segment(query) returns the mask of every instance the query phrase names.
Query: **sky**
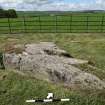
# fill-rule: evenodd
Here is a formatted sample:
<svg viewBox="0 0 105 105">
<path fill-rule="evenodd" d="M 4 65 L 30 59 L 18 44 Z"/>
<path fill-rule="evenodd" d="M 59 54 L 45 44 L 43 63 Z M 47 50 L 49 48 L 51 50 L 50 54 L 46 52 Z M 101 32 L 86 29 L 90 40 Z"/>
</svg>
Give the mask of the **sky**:
<svg viewBox="0 0 105 105">
<path fill-rule="evenodd" d="M 38 11 L 75 11 L 79 10 L 77 11 L 82 10 L 105 10 L 105 0 L 0 0 L 0 7 L 4 8 L 5 9 L 15 9 L 21 11 L 19 10 L 24 11 L 33 11 L 31 10 Z"/>
</svg>

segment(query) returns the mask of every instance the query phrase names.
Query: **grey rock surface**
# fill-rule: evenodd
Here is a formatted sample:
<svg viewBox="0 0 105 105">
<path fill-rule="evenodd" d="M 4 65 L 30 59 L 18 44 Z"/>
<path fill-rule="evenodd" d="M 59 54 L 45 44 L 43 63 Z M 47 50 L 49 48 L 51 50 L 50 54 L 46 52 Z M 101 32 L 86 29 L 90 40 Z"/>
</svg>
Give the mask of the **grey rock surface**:
<svg viewBox="0 0 105 105">
<path fill-rule="evenodd" d="M 72 65 L 73 64 L 81 64 L 88 63 L 88 61 L 77 59 L 73 58 L 70 54 L 69 55 L 66 51 L 62 50 L 55 45 L 54 43 L 50 42 L 40 42 L 42 43 L 32 44 L 28 44 L 24 46 L 24 50 L 22 53 L 16 54 L 15 52 L 13 53 L 5 53 L 4 56 L 4 60 L 5 68 L 10 69 L 15 69 L 23 71 L 28 71 L 32 72 L 33 76 L 34 74 L 36 78 L 43 80 L 45 80 L 56 83 L 61 83 L 70 87 L 77 87 L 86 88 L 97 89 L 101 89 L 105 88 L 105 82 L 104 82 L 94 75 L 84 72 L 77 68 Z M 16 49 L 19 46 L 20 48 L 20 45 L 16 45 L 18 46 L 15 45 Z"/>
</svg>

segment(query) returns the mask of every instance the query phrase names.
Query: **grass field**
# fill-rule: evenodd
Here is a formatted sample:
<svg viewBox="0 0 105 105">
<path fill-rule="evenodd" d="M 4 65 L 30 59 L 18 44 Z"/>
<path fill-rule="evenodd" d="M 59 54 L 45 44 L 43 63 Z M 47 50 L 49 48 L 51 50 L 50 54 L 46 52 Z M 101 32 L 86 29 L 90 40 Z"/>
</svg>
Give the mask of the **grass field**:
<svg viewBox="0 0 105 105">
<path fill-rule="evenodd" d="M 92 13 L 88 14 L 90 13 L 85 14 L 87 13 L 81 14 L 82 13 L 78 14 L 80 13 L 76 14 L 72 14 L 72 16 L 68 14 L 59 16 L 60 15 L 56 16 L 51 15 L 47 16 L 49 15 L 43 15 L 39 17 L 40 16 L 34 16 L 34 17 L 28 14 L 25 18 L 25 23 L 23 17 L 21 16 L 16 19 L 9 19 L 10 24 L 8 23 L 8 19 L 0 19 L 0 33 L 11 33 L 9 32 L 13 33 L 26 32 L 31 32 L 29 33 L 36 32 L 57 32 L 59 33 L 64 32 L 68 33 L 73 32 L 71 33 L 76 32 L 96 32 L 94 33 L 101 32 L 105 32 L 105 16 L 104 18 L 105 14 L 103 13 Z"/>
<path fill-rule="evenodd" d="M 97 91 L 91 90 L 93 91 L 87 90 L 82 90 L 74 91 L 70 89 L 62 87 L 63 86 L 53 84 L 38 80 L 27 75 L 23 75 L 21 72 L 17 72 L 12 70 L 0 70 L 0 105 L 34 105 L 25 103 L 26 98 L 27 99 L 36 98 L 40 98 L 38 97 L 44 98 L 47 94 L 49 92 L 54 92 L 57 97 L 66 98 L 66 97 L 70 98 L 70 102 L 68 103 L 59 103 L 47 104 L 50 105 L 105 105 L 105 90 Z M 44 33 L 46 34 L 1 34 L 0 37 L 0 48 L 2 52 L 4 47 L 4 46 L 9 44 L 10 43 L 15 43 L 19 44 L 24 43 L 36 43 L 42 41 L 50 41 L 54 42 L 61 48 L 67 51 L 73 56 L 77 58 L 79 58 L 91 61 L 92 63 L 92 65 L 96 67 L 95 69 L 91 69 L 86 66 L 88 65 L 82 65 L 80 68 L 85 71 L 89 72 L 96 75 L 102 79 L 105 79 L 105 34 L 90 34 L 92 33 L 85 34 L 71 33 L 67 34 L 63 33 L 62 34 L 58 33 L 58 34 Z M 39 104 L 37 105 L 42 105 L 40 104 Z"/>
<path fill-rule="evenodd" d="M 26 98 L 27 99 L 36 98 L 40 98 L 38 97 L 44 98 L 47 94 L 49 92 L 54 92 L 57 97 L 66 98 L 66 97 L 70 98 L 70 102 L 68 103 L 59 103 L 47 104 L 50 105 L 105 105 L 105 90 L 100 91 L 96 91 L 92 90 L 93 91 L 85 90 L 73 91 L 67 88 L 65 88 L 59 85 L 58 86 L 47 82 L 38 80 L 27 75 L 23 75 L 21 72 L 17 72 L 12 70 L 8 70 L 6 71 L 0 70 L 0 105 L 33 105 L 25 103 Z M 105 34 L 76 34 L 78 33 L 72 34 L 64 34 L 66 33 L 59 34 L 61 33 L 57 34 L 46 33 L 44 34 L 17 34 L 7 35 L 1 34 L 0 37 L 0 47 L 1 51 L 2 51 L 4 47 L 3 46 L 10 43 L 34 43 L 42 41 L 51 41 L 55 42 L 58 46 L 67 51 L 73 56 L 77 58 L 81 58 L 86 60 L 90 60 L 92 63 L 96 68 L 97 69 L 89 69 L 89 68 L 85 66 L 81 66 L 81 68 L 85 71 L 95 74 L 102 79 L 105 79 L 105 56 L 104 58 L 105 50 Z M 37 104 L 40 105 L 42 104 Z"/>
<path fill-rule="evenodd" d="M 9 71 L 0 71 L 0 105 L 41 105 L 43 104 L 35 103 L 37 104 L 33 103 L 30 104 L 25 102 L 25 100 L 29 99 L 44 98 L 46 97 L 48 92 L 53 92 L 56 96 L 56 98 L 70 98 L 70 102 L 62 102 L 50 103 L 48 104 L 47 102 L 47 105 L 105 105 L 105 92 L 104 90 L 100 91 L 94 91 L 88 92 L 87 90 L 87 93 L 81 92 L 75 92 L 58 85 L 58 86 L 53 84 L 38 80 L 34 78 L 29 77 L 21 74 L 19 72 Z M 84 91 L 86 91 L 85 89 Z"/>
</svg>

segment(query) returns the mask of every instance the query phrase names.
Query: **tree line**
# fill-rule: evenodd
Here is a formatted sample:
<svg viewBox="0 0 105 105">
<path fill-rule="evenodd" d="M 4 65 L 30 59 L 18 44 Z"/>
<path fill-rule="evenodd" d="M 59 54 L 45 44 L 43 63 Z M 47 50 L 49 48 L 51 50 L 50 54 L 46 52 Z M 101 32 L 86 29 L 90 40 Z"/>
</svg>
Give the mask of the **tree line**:
<svg viewBox="0 0 105 105">
<path fill-rule="evenodd" d="M 0 18 L 17 18 L 18 17 L 16 11 L 13 9 L 5 10 L 0 8 Z"/>
</svg>

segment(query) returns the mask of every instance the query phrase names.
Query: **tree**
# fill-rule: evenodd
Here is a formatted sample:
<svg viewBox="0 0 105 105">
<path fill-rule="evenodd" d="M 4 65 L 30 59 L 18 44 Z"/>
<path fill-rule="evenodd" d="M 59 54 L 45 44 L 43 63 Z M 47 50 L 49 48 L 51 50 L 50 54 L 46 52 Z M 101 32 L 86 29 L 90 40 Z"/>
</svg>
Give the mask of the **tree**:
<svg viewBox="0 0 105 105">
<path fill-rule="evenodd" d="M 4 10 L 1 8 L 0 9 L 0 18 L 17 18 L 18 17 L 16 11 L 14 9 Z"/>
<path fill-rule="evenodd" d="M 0 6 L 0 18 L 6 17 L 5 16 L 5 15 L 3 11 L 4 11 Z"/>
<path fill-rule="evenodd" d="M 15 10 L 13 9 L 9 9 L 8 12 L 9 16 L 13 18 L 17 18 L 17 14 Z"/>
</svg>

